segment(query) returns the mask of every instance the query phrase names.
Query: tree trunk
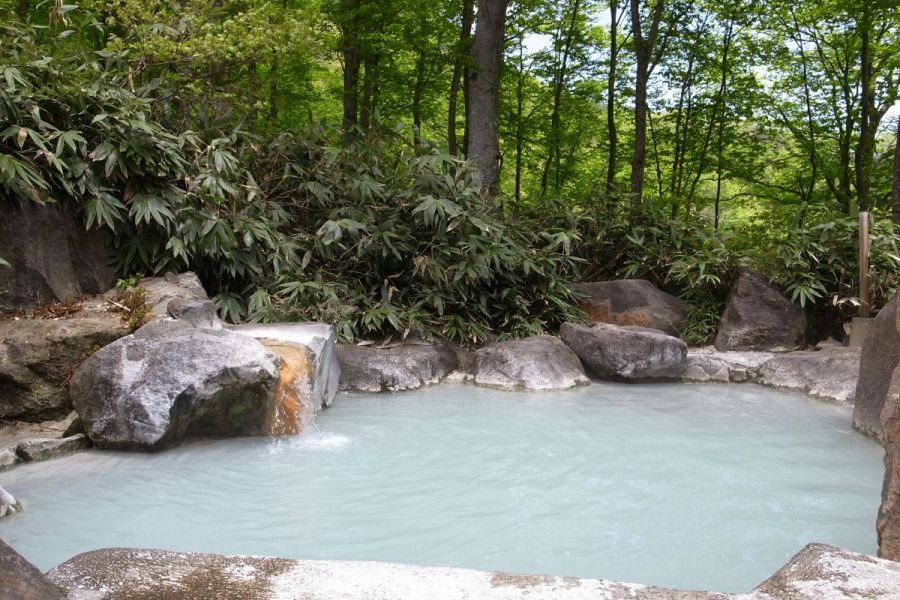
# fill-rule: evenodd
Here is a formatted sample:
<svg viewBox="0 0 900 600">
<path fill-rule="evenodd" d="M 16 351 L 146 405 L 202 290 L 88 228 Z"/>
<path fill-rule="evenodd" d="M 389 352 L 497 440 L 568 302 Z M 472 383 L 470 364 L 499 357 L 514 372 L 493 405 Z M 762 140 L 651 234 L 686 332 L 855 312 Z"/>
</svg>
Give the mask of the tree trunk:
<svg viewBox="0 0 900 600">
<path fill-rule="evenodd" d="M 277 51 L 273 51 L 272 61 L 270 66 L 269 79 L 269 97 L 268 101 L 269 105 L 269 116 L 270 124 L 274 126 L 276 124 L 278 117 L 278 84 L 279 56 Z"/>
<path fill-rule="evenodd" d="M 516 143 L 515 166 L 515 176 L 514 197 L 517 203 L 521 201 L 521 189 L 524 145 L 524 125 L 523 121 L 524 99 L 524 83 L 525 75 L 523 38 L 520 36 L 518 40 L 518 57 L 519 61 L 517 78 L 516 101 Z"/>
<path fill-rule="evenodd" d="M 360 127 L 363 131 L 368 130 L 372 123 L 376 109 L 376 102 L 380 56 L 378 52 L 369 49 L 365 54 L 365 58 L 363 62 L 362 104 L 359 117 Z"/>
<path fill-rule="evenodd" d="M 855 150 L 855 162 L 857 202 L 859 211 L 868 211 L 870 203 L 869 194 L 869 166 L 871 162 L 873 147 L 873 135 L 871 131 L 872 109 L 874 102 L 874 91 L 872 81 L 872 71 L 870 42 L 871 32 L 871 6 L 869 2 L 863 2 L 863 11 L 861 23 L 861 49 L 860 53 L 861 67 L 861 85 L 859 135 L 857 146 Z"/>
<path fill-rule="evenodd" d="M 900 233 L 900 118 L 898 118 L 897 127 L 897 137 L 895 144 L 892 179 L 892 218 L 895 232 Z"/>
<path fill-rule="evenodd" d="M 554 80 L 554 87 L 553 104 L 551 114 L 551 125 L 549 151 L 542 178 L 541 195 L 545 194 L 548 187 L 549 172 L 553 168 L 554 176 L 554 183 L 553 188 L 554 192 L 558 192 L 560 188 L 560 158 L 561 128 L 560 119 L 561 103 L 574 36 L 581 0 L 574 0 L 570 22 L 564 41 L 562 53 Z"/>
<path fill-rule="evenodd" d="M 617 13 L 619 0 L 609 0 L 611 21 L 610 28 L 610 61 L 607 85 L 607 125 L 609 142 L 608 163 L 606 186 L 607 194 L 611 195 L 617 191 L 615 182 L 617 165 L 617 131 L 615 117 L 615 90 L 618 51 L 617 28 L 618 28 Z"/>
<path fill-rule="evenodd" d="M 635 95 L 635 138 L 631 177 L 631 195 L 630 202 L 632 213 L 636 213 L 642 202 L 646 156 L 647 114 L 647 88 L 653 51 L 657 37 L 665 0 L 656 0 L 652 13 L 648 35 L 644 36 L 642 31 L 640 7 L 640 0 L 630 0 L 632 23 L 636 60 Z"/>
<path fill-rule="evenodd" d="M 719 97 L 717 102 L 719 123 L 718 124 L 716 168 L 716 190 L 714 206 L 714 229 L 718 231 L 720 216 L 720 206 L 722 182 L 722 164 L 724 145 L 724 131 L 726 119 L 725 101 L 728 79 L 728 58 L 733 32 L 733 20 L 729 19 L 726 26 L 725 37 L 723 44 L 723 55 L 721 65 Z"/>
<path fill-rule="evenodd" d="M 490 194 L 497 194 L 499 190 L 499 171 L 500 161 L 499 138 L 499 89 L 506 14 L 508 0 L 478 0 L 477 20 L 471 52 L 471 56 L 474 67 L 469 76 L 471 95 L 468 108 L 467 120 L 470 132 L 468 154 L 475 160 L 482 184 Z"/>
<path fill-rule="evenodd" d="M 421 127 L 422 123 L 421 104 L 424 92 L 425 82 L 425 72 L 426 58 L 424 50 L 420 50 L 417 57 L 416 66 L 416 75 L 413 93 L 412 111 L 413 123 L 413 141 L 414 145 L 418 146 L 422 145 Z"/>
<path fill-rule="evenodd" d="M 448 105 L 448 152 L 455 157 L 459 151 L 459 145 L 457 133 L 457 111 L 460 86 L 463 76 L 468 77 L 467 59 L 473 19 L 474 0 L 463 0 L 462 7 L 462 20 L 456 58 L 451 80 L 450 95 Z"/>
<path fill-rule="evenodd" d="M 343 113 L 342 124 L 344 145 L 349 147 L 355 139 L 358 122 L 358 87 L 360 67 L 359 10 L 359 0 L 342 0 L 346 21 L 342 33 L 342 41 L 344 65 L 343 80 Z"/>
</svg>

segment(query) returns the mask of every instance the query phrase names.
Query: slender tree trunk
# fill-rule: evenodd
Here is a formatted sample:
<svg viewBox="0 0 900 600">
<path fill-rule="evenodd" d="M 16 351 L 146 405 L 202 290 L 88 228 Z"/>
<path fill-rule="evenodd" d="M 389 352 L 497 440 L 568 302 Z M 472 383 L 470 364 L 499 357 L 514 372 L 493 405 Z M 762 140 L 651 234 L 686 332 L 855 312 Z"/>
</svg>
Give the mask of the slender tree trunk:
<svg viewBox="0 0 900 600">
<path fill-rule="evenodd" d="M 516 97 L 516 144 L 515 167 L 515 178 L 514 197 L 517 203 L 521 201 L 521 189 L 524 143 L 524 125 L 523 121 L 524 99 L 524 83 L 525 75 L 523 38 L 520 36 L 518 40 L 518 60 L 519 58 Z"/>
<path fill-rule="evenodd" d="M 642 202 L 646 156 L 647 114 L 647 88 L 650 71 L 650 65 L 664 6 L 664 0 L 656 0 L 652 11 L 649 31 L 646 37 L 643 35 L 641 21 L 640 0 L 630 0 L 632 24 L 636 58 L 635 97 L 635 138 L 631 177 L 631 195 L 630 202 L 632 213 L 636 213 Z"/>
<path fill-rule="evenodd" d="M 342 122 L 344 145 L 349 146 L 355 140 L 358 123 L 358 104 L 359 100 L 358 87 L 360 67 L 359 8 L 359 0 L 343 0 L 343 5 L 347 19 L 342 32 L 342 39 L 344 66 L 343 79 L 343 115 Z"/>
<path fill-rule="evenodd" d="M 689 55 L 687 72 L 681 86 L 676 112 L 676 119 L 674 135 L 674 148 L 671 177 L 669 186 L 672 199 L 671 215 L 674 219 L 678 213 L 681 188 L 680 178 L 686 147 L 688 123 L 685 117 L 685 102 L 692 92 L 694 62 L 695 58 L 694 45 Z M 684 141 L 681 140 L 684 135 Z"/>
<path fill-rule="evenodd" d="M 467 119 L 469 127 L 469 155 L 476 160 L 478 172 L 485 189 L 492 194 L 499 193 L 499 173 L 500 161 L 499 138 L 499 89 L 506 14 L 508 0 L 478 0 L 477 20 L 471 52 L 474 67 L 468 78 L 471 88 Z"/>
<path fill-rule="evenodd" d="M 561 102 L 567 74 L 567 70 L 580 8 L 581 0 L 574 0 L 569 27 L 566 33 L 562 51 L 554 81 L 554 87 L 553 104 L 551 114 L 551 125 L 549 151 L 542 179 L 542 195 L 546 193 L 548 186 L 549 173 L 552 168 L 554 172 L 554 191 L 558 192 L 560 188 L 560 159 L 561 127 L 560 120 Z"/>
<path fill-rule="evenodd" d="M 717 119 L 724 119 L 724 110 L 725 94 L 727 90 L 728 58 L 733 32 L 733 20 L 729 20 L 726 29 L 726 34 L 723 39 L 723 47 L 722 60 L 720 64 L 720 83 L 709 124 L 706 131 L 700 153 L 697 168 L 692 181 L 687 198 L 688 206 L 692 201 L 698 184 L 706 165 L 706 159 L 714 130 L 717 124 L 721 126 L 722 121 Z"/>
<path fill-rule="evenodd" d="M 251 62 L 247 66 L 248 77 L 250 84 L 247 93 L 247 100 L 249 105 L 247 113 L 247 127 L 253 127 L 257 119 L 257 105 L 259 98 L 259 80 L 256 60 Z"/>
<path fill-rule="evenodd" d="M 615 116 L 616 78 L 618 51 L 618 41 L 617 37 L 618 21 L 617 13 L 619 0 L 609 0 L 611 21 L 610 28 L 610 61 L 607 85 L 607 126 L 609 143 L 608 164 L 606 187 L 607 194 L 612 196 L 616 191 L 615 177 L 616 179 L 618 143 Z"/>
<path fill-rule="evenodd" d="M 795 14 L 792 9 L 791 13 L 793 18 L 795 31 L 797 31 L 795 40 L 799 48 L 801 60 L 801 70 L 803 85 L 807 121 L 809 153 L 809 157 L 811 165 L 811 170 L 810 183 L 804 194 L 808 202 L 812 200 L 812 196 L 814 191 L 818 173 L 818 167 L 813 112 L 812 106 L 808 70 L 808 62 L 801 30 Z"/>
<path fill-rule="evenodd" d="M 457 131 L 457 118 L 458 102 L 461 80 L 468 78 L 467 60 L 471 35 L 474 8 L 473 4 L 474 0 L 462 0 L 462 19 L 458 47 L 451 80 L 450 95 L 448 105 L 448 152 L 455 157 L 459 151 L 459 145 Z M 467 81 L 462 84 L 467 87 Z"/>
<path fill-rule="evenodd" d="M 269 107 L 269 120 L 271 125 L 275 125 L 278 118 L 278 86 L 279 64 L 279 56 L 276 50 L 272 52 L 272 61 L 270 66 L 269 79 L 268 103 Z"/>
<path fill-rule="evenodd" d="M 872 81 L 872 68 L 870 43 L 871 31 L 871 4 L 863 1 L 863 11 L 861 23 L 861 49 L 860 53 L 861 67 L 861 87 L 859 137 L 855 153 L 857 203 L 859 211 L 868 211 L 870 206 L 869 189 L 869 167 L 871 162 L 873 147 L 873 136 L 871 131 L 872 109 L 874 102 L 874 91 Z"/>
<path fill-rule="evenodd" d="M 663 188 L 663 177 L 661 168 L 661 164 L 659 152 L 658 142 L 653 122 L 652 111 L 648 110 L 647 116 L 653 149 L 658 194 L 661 201 L 664 195 Z"/>
<path fill-rule="evenodd" d="M 369 48 L 365 53 L 365 58 L 363 62 L 363 72 L 362 99 L 359 117 L 360 127 L 364 131 L 370 128 L 376 109 L 376 95 L 380 57 L 380 53 Z"/>
<path fill-rule="evenodd" d="M 893 162 L 892 185 L 892 218 L 895 232 L 900 233 L 900 118 L 898 118 L 897 125 L 897 137 L 895 144 Z"/>
<path fill-rule="evenodd" d="M 720 216 L 720 206 L 722 182 L 722 165 L 724 145 L 724 132 L 726 119 L 725 102 L 728 80 L 728 58 L 733 32 L 733 20 L 729 19 L 726 26 L 725 37 L 723 44 L 723 56 L 721 66 L 721 75 L 718 102 L 718 119 L 719 117 L 716 156 L 716 192 L 714 206 L 714 229 L 718 231 Z"/>
<path fill-rule="evenodd" d="M 413 93 L 412 111 L 413 123 L 413 144 L 419 147 L 422 143 L 421 128 L 422 122 L 421 109 L 421 105 L 425 84 L 425 72 L 426 58 L 424 50 L 419 50 L 416 63 L 416 76 Z"/>
</svg>

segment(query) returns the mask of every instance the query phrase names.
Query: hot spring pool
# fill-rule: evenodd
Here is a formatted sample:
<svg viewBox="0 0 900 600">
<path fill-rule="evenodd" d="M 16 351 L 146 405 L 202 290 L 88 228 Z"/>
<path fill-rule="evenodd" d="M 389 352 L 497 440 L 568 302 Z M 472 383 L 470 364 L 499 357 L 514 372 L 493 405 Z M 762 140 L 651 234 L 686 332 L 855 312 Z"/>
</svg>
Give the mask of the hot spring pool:
<svg viewBox="0 0 900 600">
<path fill-rule="evenodd" d="M 339 395 L 311 431 L 291 440 L 246 439 L 197 443 L 157 455 L 89 452 L 0 473 L 0 483 L 26 502 L 26 512 L 0 523 L 0 536 L 44 570 L 90 548 L 120 546 L 305 558 L 374 560 L 602 578 L 684 588 L 745 592 L 772 573 L 805 544 L 813 540 L 872 554 L 876 549 L 874 525 L 883 472 L 881 447 L 851 430 L 849 409 L 757 386 L 597 384 L 572 391 L 546 394 L 516 394 L 449 385 L 398 395 Z"/>
</svg>

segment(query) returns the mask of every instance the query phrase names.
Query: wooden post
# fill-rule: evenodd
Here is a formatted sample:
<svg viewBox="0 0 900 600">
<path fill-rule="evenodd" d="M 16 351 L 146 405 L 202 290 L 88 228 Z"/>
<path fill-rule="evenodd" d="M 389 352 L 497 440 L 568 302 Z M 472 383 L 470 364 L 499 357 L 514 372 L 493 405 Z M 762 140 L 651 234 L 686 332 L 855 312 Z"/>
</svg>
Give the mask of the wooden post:
<svg viewBox="0 0 900 600">
<path fill-rule="evenodd" d="M 866 211 L 860 211 L 859 216 L 859 285 L 860 317 L 865 318 L 870 318 L 869 278 L 869 255 L 870 251 L 869 238 L 869 213 Z"/>
</svg>

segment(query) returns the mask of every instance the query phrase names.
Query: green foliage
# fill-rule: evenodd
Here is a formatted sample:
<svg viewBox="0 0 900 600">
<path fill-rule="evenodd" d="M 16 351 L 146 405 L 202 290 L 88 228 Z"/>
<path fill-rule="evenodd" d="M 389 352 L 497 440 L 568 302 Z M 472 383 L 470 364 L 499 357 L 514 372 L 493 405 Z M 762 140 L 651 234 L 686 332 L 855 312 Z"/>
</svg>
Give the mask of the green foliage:
<svg viewBox="0 0 900 600">
<path fill-rule="evenodd" d="M 855 294 L 859 287 L 858 260 L 858 226 L 856 220 L 832 215 L 829 221 L 798 227 L 778 242 L 772 254 L 760 253 L 760 269 L 774 281 L 782 285 L 790 297 L 802 306 L 824 301 L 848 313 L 860 303 Z M 894 234 L 890 223 L 878 220 L 874 223 L 870 231 L 870 287 L 871 301 L 874 306 L 882 306 L 900 285 L 900 236 Z M 766 258 L 773 255 L 774 260 Z"/>
<path fill-rule="evenodd" d="M 117 280 L 116 285 L 117 295 L 114 304 L 117 310 L 123 313 L 129 330 L 134 331 L 145 324 L 150 314 L 151 307 L 146 302 L 148 293 L 147 289 L 139 286 L 141 275 L 134 275 L 126 278 Z"/>
<path fill-rule="evenodd" d="M 575 262 L 554 236 L 543 236 L 530 226 L 509 227 L 496 200 L 485 198 L 470 165 L 433 148 L 418 151 L 402 146 L 391 161 L 377 139 L 348 150 L 327 147 L 325 131 L 318 130 L 319 137 L 281 136 L 274 140 L 257 171 L 272 174 L 263 184 L 269 197 L 278 200 L 287 214 L 287 226 L 299 260 L 287 261 L 277 273 L 268 292 L 260 290 L 251 295 L 248 310 L 251 319 L 267 319 L 274 315 L 334 322 L 344 338 L 403 335 L 415 330 L 427 337 L 441 335 L 467 344 L 483 341 L 491 335 L 520 336 L 555 328 L 561 321 L 580 318 L 563 280 L 573 272 Z"/>
</svg>

